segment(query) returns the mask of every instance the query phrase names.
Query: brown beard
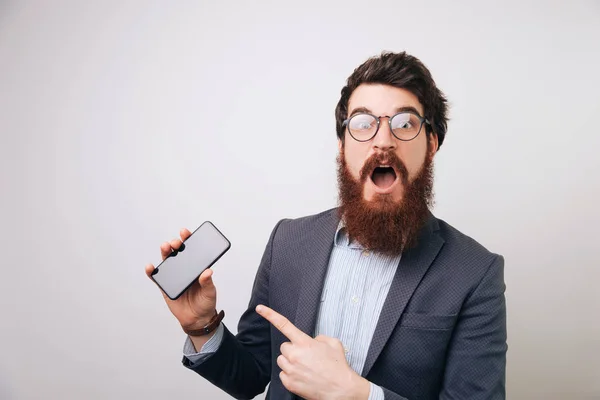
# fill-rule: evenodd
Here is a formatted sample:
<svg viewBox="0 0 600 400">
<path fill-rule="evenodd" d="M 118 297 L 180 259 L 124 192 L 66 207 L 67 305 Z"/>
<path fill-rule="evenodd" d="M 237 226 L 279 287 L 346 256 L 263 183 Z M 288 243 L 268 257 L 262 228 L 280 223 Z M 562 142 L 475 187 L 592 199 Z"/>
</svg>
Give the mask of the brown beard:
<svg viewBox="0 0 600 400">
<path fill-rule="evenodd" d="M 349 238 L 356 241 L 365 248 L 388 255 L 397 255 L 406 250 L 417 246 L 418 235 L 429 215 L 429 208 L 433 203 L 433 157 L 428 154 L 420 171 L 412 182 L 408 182 L 408 173 L 404 164 L 393 151 L 375 154 L 366 161 L 360 172 L 359 182 L 353 177 L 346 164 L 343 147 L 337 159 L 338 168 L 339 204 L 339 212 L 344 221 Z M 377 194 L 369 201 L 365 200 L 363 194 L 364 185 L 376 166 L 380 165 L 384 161 L 394 168 L 403 187 L 403 193 L 401 202 L 396 202 L 392 199 L 390 194 Z"/>
</svg>

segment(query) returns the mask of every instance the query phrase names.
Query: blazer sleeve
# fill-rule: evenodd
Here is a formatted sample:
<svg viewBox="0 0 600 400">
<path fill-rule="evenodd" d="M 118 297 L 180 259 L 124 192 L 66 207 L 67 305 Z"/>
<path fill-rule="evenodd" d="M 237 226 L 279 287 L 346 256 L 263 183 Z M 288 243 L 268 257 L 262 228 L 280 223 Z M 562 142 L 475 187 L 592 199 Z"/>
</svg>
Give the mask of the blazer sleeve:
<svg viewBox="0 0 600 400">
<path fill-rule="evenodd" d="M 247 310 L 243 313 L 238 325 L 238 332 L 235 336 L 225 327 L 222 341 L 217 351 L 201 362 L 195 364 L 185 357 L 182 362 L 184 366 L 194 371 L 236 399 L 251 399 L 263 392 L 270 380 L 271 372 L 271 350 L 270 323 L 255 312 L 255 307 L 259 304 L 269 305 L 269 280 L 274 239 L 279 225 L 284 221 L 280 220 L 273 230 L 267 244 L 255 278 L 251 296 Z"/>
<path fill-rule="evenodd" d="M 448 400 L 453 399 L 488 400 L 505 399 L 505 378 L 507 343 L 504 271 L 504 257 L 497 254 L 481 280 L 469 297 L 465 301 L 455 328 L 448 352 L 444 380 L 439 399 Z"/>
</svg>

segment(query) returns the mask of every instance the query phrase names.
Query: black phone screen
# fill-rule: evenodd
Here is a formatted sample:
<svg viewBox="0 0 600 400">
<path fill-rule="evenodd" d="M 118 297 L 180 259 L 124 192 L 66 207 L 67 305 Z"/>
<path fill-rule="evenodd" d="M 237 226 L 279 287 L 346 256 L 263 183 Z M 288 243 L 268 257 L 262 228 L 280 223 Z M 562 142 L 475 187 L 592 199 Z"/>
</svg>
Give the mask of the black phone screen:
<svg viewBox="0 0 600 400">
<path fill-rule="evenodd" d="M 198 278 L 203 271 L 213 265 L 230 247 L 230 242 L 211 222 L 206 221 L 196 229 L 184 243 L 184 250 L 172 254 L 154 269 L 152 278 L 166 294 L 171 299 L 175 300 Z"/>
</svg>

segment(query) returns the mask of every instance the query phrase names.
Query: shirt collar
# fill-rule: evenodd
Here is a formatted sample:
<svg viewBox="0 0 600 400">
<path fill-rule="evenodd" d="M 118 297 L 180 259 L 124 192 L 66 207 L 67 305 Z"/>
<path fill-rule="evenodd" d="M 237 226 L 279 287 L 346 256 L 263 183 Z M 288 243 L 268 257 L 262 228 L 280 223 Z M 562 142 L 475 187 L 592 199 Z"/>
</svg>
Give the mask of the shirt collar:
<svg viewBox="0 0 600 400">
<path fill-rule="evenodd" d="M 352 248 L 357 249 L 364 249 L 357 241 L 350 242 L 347 233 L 344 220 L 341 219 L 336 230 L 334 239 L 334 243 L 336 246 Z"/>
</svg>

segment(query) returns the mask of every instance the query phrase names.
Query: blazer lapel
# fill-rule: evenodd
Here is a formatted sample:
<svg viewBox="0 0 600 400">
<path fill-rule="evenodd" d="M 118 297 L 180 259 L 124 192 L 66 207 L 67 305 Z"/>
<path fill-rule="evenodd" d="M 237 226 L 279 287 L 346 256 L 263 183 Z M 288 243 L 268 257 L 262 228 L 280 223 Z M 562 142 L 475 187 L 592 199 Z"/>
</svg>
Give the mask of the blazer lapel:
<svg viewBox="0 0 600 400">
<path fill-rule="evenodd" d="M 323 287 L 330 256 L 334 241 L 334 236 L 340 220 L 336 208 L 323 214 L 321 220 L 317 221 L 313 229 L 311 229 L 303 242 L 303 256 L 296 261 L 301 264 L 302 276 L 298 276 L 301 285 L 297 309 L 294 323 L 296 327 L 309 335 L 313 335 L 315 327 L 320 298 Z"/>
<path fill-rule="evenodd" d="M 367 376 L 388 340 L 407 304 L 413 293 L 443 245 L 444 241 L 437 232 L 439 225 L 431 213 L 429 219 L 419 239 L 419 245 L 415 248 L 407 251 L 403 254 L 382 309 L 367 355 L 362 373 L 363 377 Z"/>
</svg>

